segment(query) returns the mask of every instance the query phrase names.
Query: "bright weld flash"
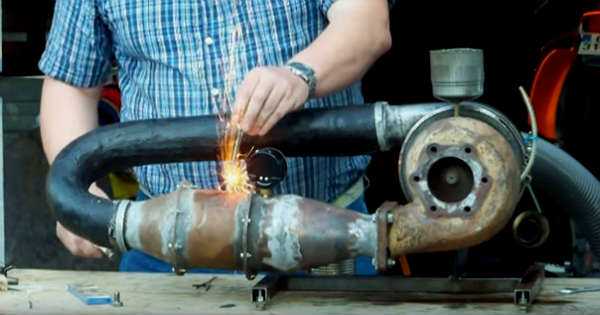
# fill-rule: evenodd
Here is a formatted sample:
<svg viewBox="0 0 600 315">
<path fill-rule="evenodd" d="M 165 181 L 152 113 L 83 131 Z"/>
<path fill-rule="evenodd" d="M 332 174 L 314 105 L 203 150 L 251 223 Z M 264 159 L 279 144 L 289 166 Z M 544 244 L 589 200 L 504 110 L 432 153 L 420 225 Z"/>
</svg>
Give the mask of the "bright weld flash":
<svg viewBox="0 0 600 315">
<path fill-rule="evenodd" d="M 222 170 L 221 174 L 223 181 L 224 190 L 228 192 L 235 193 L 243 193 L 247 194 L 251 192 L 253 187 L 250 183 L 250 180 L 247 172 L 246 165 L 245 161 L 241 159 L 235 160 L 228 160 L 222 162 Z"/>
<path fill-rule="evenodd" d="M 237 133 L 238 128 L 228 123 L 224 134 L 221 138 L 220 148 L 220 159 L 222 162 L 221 176 L 222 180 L 222 189 L 227 192 L 234 193 L 243 193 L 248 194 L 253 191 L 253 186 L 248 175 L 245 161 L 242 155 L 236 152 L 240 147 L 236 148 L 237 138 L 239 136 Z"/>
</svg>

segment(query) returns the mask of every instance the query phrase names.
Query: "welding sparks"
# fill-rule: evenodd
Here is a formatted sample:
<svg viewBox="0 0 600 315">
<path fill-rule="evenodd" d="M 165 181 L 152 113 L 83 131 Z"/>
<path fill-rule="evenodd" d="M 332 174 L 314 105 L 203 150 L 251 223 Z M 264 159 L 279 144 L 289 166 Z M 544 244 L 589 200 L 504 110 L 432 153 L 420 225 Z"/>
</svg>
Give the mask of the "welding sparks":
<svg viewBox="0 0 600 315">
<path fill-rule="evenodd" d="M 237 132 L 238 128 L 233 127 L 232 128 L 230 122 L 225 129 L 224 134 L 221 138 L 220 151 L 220 158 L 222 162 L 221 169 L 222 186 L 221 189 L 227 192 L 238 193 L 248 193 L 252 192 L 253 188 L 248 174 L 244 157 L 236 148 L 236 142 L 239 141 L 239 136 Z"/>
<path fill-rule="evenodd" d="M 222 162 L 220 174 L 222 181 L 221 189 L 227 192 L 236 193 L 243 193 L 250 194 L 253 190 L 253 186 L 248 175 L 244 157 L 239 151 L 240 145 L 243 135 L 239 126 L 231 123 L 229 119 L 228 115 L 233 109 L 229 100 L 232 93 L 236 71 L 236 52 L 241 32 L 241 27 L 237 24 L 231 36 L 228 59 L 227 64 L 228 68 L 225 75 L 225 91 L 218 116 L 221 123 L 221 132 L 219 152 L 219 157 Z"/>
<path fill-rule="evenodd" d="M 221 174 L 223 181 L 223 189 L 228 192 L 237 193 L 243 193 L 248 194 L 253 190 L 253 186 L 252 186 L 247 172 L 245 160 L 241 159 L 237 160 L 223 161 Z"/>
</svg>

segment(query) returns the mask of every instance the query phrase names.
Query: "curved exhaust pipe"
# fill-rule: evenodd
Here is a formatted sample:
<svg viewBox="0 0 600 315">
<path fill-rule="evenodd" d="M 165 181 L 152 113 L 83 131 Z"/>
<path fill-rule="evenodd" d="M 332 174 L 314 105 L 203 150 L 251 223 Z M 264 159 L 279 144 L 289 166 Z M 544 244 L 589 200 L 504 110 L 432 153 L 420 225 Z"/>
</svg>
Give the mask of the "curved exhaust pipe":
<svg viewBox="0 0 600 315">
<path fill-rule="evenodd" d="M 213 116 L 132 122 L 100 128 L 76 140 L 58 155 L 49 173 L 47 187 L 48 199 L 59 221 L 71 231 L 102 246 L 117 247 L 122 250 L 136 248 L 170 262 L 180 271 L 190 267 L 237 268 L 250 274 L 264 269 L 295 270 L 335 262 L 360 255 L 375 256 L 379 269 L 384 269 L 387 258 L 411 253 L 458 249 L 478 244 L 492 237 L 508 222 L 522 191 L 520 179 L 524 155 L 520 136 L 505 118 L 487 107 L 477 104 L 461 104 L 462 117 L 453 116 L 454 108 L 443 103 L 391 106 L 382 103 L 376 105 L 300 111 L 287 116 L 266 137 L 245 139 L 246 147 L 274 146 L 289 156 L 365 154 L 402 146 L 399 170 L 403 190 L 411 202 L 407 205 L 385 205 L 373 216 L 360 214 L 296 196 L 282 196 L 266 199 L 260 197 L 195 190 L 184 187 L 173 193 L 142 202 L 104 200 L 87 193 L 89 185 L 112 170 L 145 164 L 206 160 L 214 160 L 217 155 L 219 139 L 218 120 Z M 549 163 L 534 164 L 534 176 L 551 173 L 560 166 Z"/>
<path fill-rule="evenodd" d="M 69 230 L 101 246 L 110 246 L 112 242 L 108 232 L 121 202 L 102 199 L 90 194 L 87 189 L 96 180 L 113 170 L 148 164 L 208 160 L 215 160 L 218 152 L 220 123 L 215 115 L 202 117 L 165 119 L 130 122 L 98 128 L 71 143 L 57 156 L 50 170 L 47 181 L 47 191 L 49 203 L 58 219 Z M 399 106 L 390 106 L 384 103 L 378 103 L 373 106 L 362 105 L 329 109 L 309 109 L 287 115 L 264 137 L 250 137 L 245 139 L 243 149 L 266 146 L 276 147 L 287 156 L 336 156 L 366 154 L 399 146 L 413 125 L 431 111 L 448 105 L 441 103 L 434 103 Z"/>
</svg>

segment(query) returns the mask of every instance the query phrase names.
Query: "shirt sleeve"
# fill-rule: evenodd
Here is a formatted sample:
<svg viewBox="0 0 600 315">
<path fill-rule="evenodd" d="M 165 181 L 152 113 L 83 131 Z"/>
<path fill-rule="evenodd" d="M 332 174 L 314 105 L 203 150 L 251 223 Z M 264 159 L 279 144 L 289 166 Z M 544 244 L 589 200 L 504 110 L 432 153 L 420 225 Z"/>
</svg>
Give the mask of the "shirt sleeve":
<svg viewBox="0 0 600 315">
<path fill-rule="evenodd" d="M 340 1 L 338 0 L 319 0 L 321 9 L 323 14 L 326 15 L 333 4 L 337 1 Z M 395 4 L 396 0 L 388 0 L 389 8 L 391 9 L 393 6 Z"/>
<path fill-rule="evenodd" d="M 112 47 L 109 30 L 98 13 L 96 7 L 95 0 L 56 0 L 53 21 L 44 52 L 39 63 L 40 70 L 46 75 L 74 86 L 83 87 L 91 87 L 101 85 L 106 79 L 110 70 L 110 62 Z"/>
</svg>

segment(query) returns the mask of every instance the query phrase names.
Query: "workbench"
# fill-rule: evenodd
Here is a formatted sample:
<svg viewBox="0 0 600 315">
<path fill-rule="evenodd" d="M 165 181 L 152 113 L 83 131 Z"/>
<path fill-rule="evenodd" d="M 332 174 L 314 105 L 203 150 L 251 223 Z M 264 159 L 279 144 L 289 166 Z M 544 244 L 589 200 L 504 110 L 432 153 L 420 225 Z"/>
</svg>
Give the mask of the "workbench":
<svg viewBox="0 0 600 315">
<path fill-rule="evenodd" d="M 180 276 L 166 274 L 32 270 L 12 270 L 9 276 L 19 278 L 19 284 L 4 292 L 0 292 L 0 314 L 21 314 L 25 313 L 56 314 L 260 314 L 380 314 L 518 314 L 523 312 L 508 299 L 503 303 L 482 296 L 457 299 L 444 298 L 438 300 L 430 295 L 423 295 L 419 302 L 408 302 L 400 296 L 367 293 L 353 294 L 306 292 L 279 292 L 264 311 L 256 309 L 250 300 L 250 289 L 260 278 L 250 282 L 241 275 L 199 274 Z M 600 284 L 599 279 L 582 279 L 550 278 L 545 280 L 542 292 L 528 314 L 600 314 L 600 292 L 592 292 L 561 296 L 557 291 L 565 287 L 582 287 Z M 106 305 L 85 305 L 66 290 L 67 285 L 76 283 L 92 284 L 107 290 L 120 292 L 122 307 Z M 194 284 L 201 284 L 216 276 L 208 290 L 204 287 L 194 289 Z"/>
</svg>

